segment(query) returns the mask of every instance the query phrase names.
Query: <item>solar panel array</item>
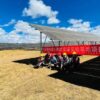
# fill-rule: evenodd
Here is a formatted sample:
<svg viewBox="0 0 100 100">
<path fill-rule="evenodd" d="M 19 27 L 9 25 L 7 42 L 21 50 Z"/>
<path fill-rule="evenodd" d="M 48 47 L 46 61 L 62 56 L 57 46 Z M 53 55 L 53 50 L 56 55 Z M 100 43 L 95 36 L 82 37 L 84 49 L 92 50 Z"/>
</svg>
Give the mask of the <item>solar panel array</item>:
<svg viewBox="0 0 100 100">
<path fill-rule="evenodd" d="M 43 33 L 46 34 L 46 35 L 54 40 L 67 41 L 81 41 L 79 42 L 84 41 L 86 42 L 87 41 L 100 41 L 100 37 L 95 35 L 91 33 L 87 33 L 79 32 L 71 31 L 63 29 L 55 28 L 44 26 L 32 24 L 31 26 Z"/>
</svg>

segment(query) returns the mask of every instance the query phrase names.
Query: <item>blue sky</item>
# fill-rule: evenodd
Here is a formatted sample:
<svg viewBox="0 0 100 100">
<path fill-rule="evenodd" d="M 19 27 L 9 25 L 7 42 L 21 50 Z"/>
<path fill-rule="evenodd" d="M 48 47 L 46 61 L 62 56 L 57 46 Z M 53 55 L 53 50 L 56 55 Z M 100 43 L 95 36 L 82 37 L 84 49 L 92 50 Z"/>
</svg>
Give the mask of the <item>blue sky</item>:
<svg viewBox="0 0 100 100">
<path fill-rule="evenodd" d="M 39 32 L 35 31 L 34 29 L 30 27 L 28 23 L 34 23 L 49 26 L 58 27 L 64 29 L 72 30 L 74 31 L 89 32 L 98 35 L 100 34 L 100 0 L 0 0 L 0 42 L 12 42 L 17 43 L 15 42 L 22 43 L 29 43 L 38 42 L 38 40 Z M 36 40 L 37 38 L 37 42 Z"/>
</svg>

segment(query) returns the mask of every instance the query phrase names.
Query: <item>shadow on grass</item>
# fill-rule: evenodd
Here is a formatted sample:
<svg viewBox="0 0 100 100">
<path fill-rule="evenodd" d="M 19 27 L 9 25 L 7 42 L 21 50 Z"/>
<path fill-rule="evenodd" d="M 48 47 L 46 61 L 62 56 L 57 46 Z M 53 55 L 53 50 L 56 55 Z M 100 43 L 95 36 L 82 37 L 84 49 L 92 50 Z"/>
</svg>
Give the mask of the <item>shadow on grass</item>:
<svg viewBox="0 0 100 100">
<path fill-rule="evenodd" d="M 98 58 L 95 58 L 91 60 L 85 62 L 80 65 L 78 69 L 74 72 L 70 74 L 66 74 L 58 72 L 57 72 L 53 74 L 49 75 L 50 77 L 62 80 L 76 85 L 90 88 L 97 90 L 99 90 L 100 92 L 100 57 L 96 57 Z"/>
<path fill-rule="evenodd" d="M 100 57 L 96 57 L 98 58 L 95 58 L 91 60 L 85 62 L 80 65 L 78 69 L 74 72 L 70 74 L 66 74 L 57 72 L 53 74 L 49 75 L 49 77 L 50 77 L 62 80 L 76 85 L 81 86 L 87 87 L 90 88 L 97 90 L 99 90 L 100 92 Z M 37 63 L 37 61 L 38 57 L 36 58 L 34 58 L 19 60 L 13 62 L 25 64 L 30 65 L 28 64 L 36 65 Z"/>
<path fill-rule="evenodd" d="M 32 58 L 19 60 L 13 61 L 14 62 L 24 64 L 30 65 L 28 64 L 35 65 L 36 65 L 38 61 L 38 57 L 34 58 Z"/>
</svg>

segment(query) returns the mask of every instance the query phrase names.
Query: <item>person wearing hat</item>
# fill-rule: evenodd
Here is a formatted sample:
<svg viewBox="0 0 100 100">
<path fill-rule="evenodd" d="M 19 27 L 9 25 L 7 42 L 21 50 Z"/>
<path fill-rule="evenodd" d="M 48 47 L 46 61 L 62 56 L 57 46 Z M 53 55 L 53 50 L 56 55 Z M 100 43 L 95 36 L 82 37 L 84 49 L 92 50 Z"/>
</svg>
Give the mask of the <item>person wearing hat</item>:
<svg viewBox="0 0 100 100">
<path fill-rule="evenodd" d="M 64 53 L 62 54 L 63 60 L 63 64 L 62 71 L 64 71 L 68 70 L 69 62 L 69 58 L 67 54 L 68 53 Z"/>
<path fill-rule="evenodd" d="M 67 53 L 63 53 L 62 55 L 64 63 L 67 62 L 68 62 L 68 58 Z"/>
<path fill-rule="evenodd" d="M 80 63 L 80 59 L 76 52 L 73 52 L 72 59 L 73 69 L 76 70 L 76 69 Z"/>
<path fill-rule="evenodd" d="M 38 62 L 36 66 L 38 69 L 38 67 L 42 67 L 42 66 L 44 62 L 44 55 L 45 54 L 41 53 L 39 59 L 38 57 Z"/>
</svg>

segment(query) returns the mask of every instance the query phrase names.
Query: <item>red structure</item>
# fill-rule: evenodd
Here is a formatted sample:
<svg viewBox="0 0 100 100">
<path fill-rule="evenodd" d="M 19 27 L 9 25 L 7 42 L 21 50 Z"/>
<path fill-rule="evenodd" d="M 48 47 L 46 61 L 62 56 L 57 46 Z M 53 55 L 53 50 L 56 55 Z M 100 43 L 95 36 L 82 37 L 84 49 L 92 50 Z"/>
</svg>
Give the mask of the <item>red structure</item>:
<svg viewBox="0 0 100 100">
<path fill-rule="evenodd" d="M 73 52 L 75 52 L 79 55 L 96 55 L 100 56 L 100 45 L 73 45 L 69 46 L 53 46 L 43 47 L 42 50 L 44 53 L 49 53 L 47 52 L 54 54 L 58 54 L 67 53 L 69 55 L 73 54 Z"/>
<path fill-rule="evenodd" d="M 65 53 L 69 55 L 72 55 L 74 51 L 75 52 L 76 52 L 77 55 L 96 55 L 100 56 L 100 36 L 97 36 L 93 34 L 87 33 L 78 32 L 66 30 L 61 29 L 57 28 L 53 28 L 51 27 L 38 25 L 32 24 L 32 27 L 36 28 L 35 29 L 40 31 L 40 51 L 45 53 L 60 54 Z M 45 45 L 47 38 L 48 36 L 50 39 L 51 42 L 52 40 L 52 45 L 54 46 L 45 46 Z M 44 40 L 44 44 L 43 42 L 43 38 L 42 34 L 45 34 L 46 36 Z M 66 43 L 67 41 L 67 45 Z M 56 42 L 58 43 L 55 43 Z M 72 44 L 69 44 L 70 43 Z"/>
</svg>

